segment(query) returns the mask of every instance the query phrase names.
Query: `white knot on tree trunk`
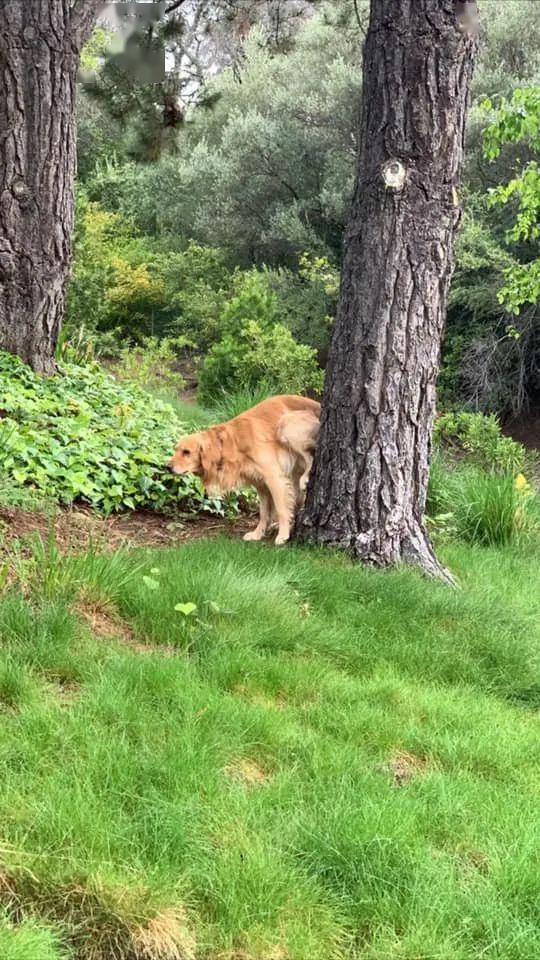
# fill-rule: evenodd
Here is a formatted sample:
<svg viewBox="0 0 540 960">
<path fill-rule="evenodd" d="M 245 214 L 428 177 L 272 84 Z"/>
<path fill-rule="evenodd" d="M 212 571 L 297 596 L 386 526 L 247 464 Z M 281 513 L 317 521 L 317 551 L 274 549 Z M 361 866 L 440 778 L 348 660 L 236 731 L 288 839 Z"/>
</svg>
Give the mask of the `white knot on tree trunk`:
<svg viewBox="0 0 540 960">
<path fill-rule="evenodd" d="M 398 191 L 402 189 L 406 178 L 406 168 L 398 159 L 391 159 L 383 165 L 382 172 L 383 180 L 386 188 Z"/>
</svg>

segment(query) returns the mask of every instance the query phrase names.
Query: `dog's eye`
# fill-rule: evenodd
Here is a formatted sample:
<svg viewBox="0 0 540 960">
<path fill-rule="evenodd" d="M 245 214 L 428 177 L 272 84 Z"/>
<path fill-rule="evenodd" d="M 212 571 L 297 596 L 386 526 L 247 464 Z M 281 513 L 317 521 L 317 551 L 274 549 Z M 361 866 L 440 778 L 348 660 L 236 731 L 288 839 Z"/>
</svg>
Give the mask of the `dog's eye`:
<svg viewBox="0 0 540 960">
<path fill-rule="evenodd" d="M 186 449 L 185 448 L 182 452 L 185 456 L 189 456 L 190 454 L 190 450 Z"/>
</svg>

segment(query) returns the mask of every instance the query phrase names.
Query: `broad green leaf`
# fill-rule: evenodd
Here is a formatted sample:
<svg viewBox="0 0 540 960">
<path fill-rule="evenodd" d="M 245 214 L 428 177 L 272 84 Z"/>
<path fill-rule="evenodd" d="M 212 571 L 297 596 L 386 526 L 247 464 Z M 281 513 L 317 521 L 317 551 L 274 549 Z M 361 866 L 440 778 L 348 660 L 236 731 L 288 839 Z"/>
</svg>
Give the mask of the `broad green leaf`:
<svg viewBox="0 0 540 960">
<path fill-rule="evenodd" d="M 174 608 L 177 612 L 183 613 L 183 615 L 187 617 L 193 614 L 197 609 L 197 605 L 191 602 L 185 603 L 177 603 Z"/>
<path fill-rule="evenodd" d="M 158 590 L 160 585 L 158 581 L 147 575 L 143 575 L 142 579 L 147 588 L 153 591 Z"/>
</svg>

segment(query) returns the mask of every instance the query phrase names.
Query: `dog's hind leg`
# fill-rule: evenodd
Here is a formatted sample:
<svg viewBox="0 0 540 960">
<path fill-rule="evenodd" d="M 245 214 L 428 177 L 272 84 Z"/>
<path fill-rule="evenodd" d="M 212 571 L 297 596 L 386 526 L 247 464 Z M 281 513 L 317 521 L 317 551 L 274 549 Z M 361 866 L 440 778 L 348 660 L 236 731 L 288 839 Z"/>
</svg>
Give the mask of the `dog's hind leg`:
<svg viewBox="0 0 540 960">
<path fill-rule="evenodd" d="M 259 523 L 255 529 L 245 534 L 243 538 L 246 541 L 259 541 L 263 539 L 267 531 L 271 519 L 272 507 L 272 503 L 269 492 L 266 488 L 261 487 L 258 491 L 259 493 Z"/>
<path fill-rule="evenodd" d="M 307 487 L 308 482 L 313 462 L 313 455 L 305 449 L 302 454 L 305 462 L 305 469 L 299 480 L 299 489 L 302 496 L 302 505 L 305 498 L 304 494 Z"/>
<path fill-rule="evenodd" d="M 288 478 L 282 475 L 278 475 L 274 474 L 271 478 L 267 478 L 267 484 L 272 500 L 278 523 L 278 533 L 275 541 L 276 545 L 281 545 L 289 540 L 292 520 L 294 509 L 294 493 L 292 485 Z"/>
</svg>

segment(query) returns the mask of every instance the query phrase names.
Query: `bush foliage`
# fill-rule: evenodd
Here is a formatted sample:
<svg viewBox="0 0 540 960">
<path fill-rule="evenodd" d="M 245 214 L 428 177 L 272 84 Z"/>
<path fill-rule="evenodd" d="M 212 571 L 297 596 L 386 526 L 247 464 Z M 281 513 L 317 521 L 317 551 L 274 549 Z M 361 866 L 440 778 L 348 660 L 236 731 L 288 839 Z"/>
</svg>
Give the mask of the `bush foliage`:
<svg viewBox="0 0 540 960">
<path fill-rule="evenodd" d="M 435 444 L 458 455 L 460 459 L 464 456 L 470 461 L 489 472 L 516 474 L 528 469 L 532 454 L 528 454 L 524 446 L 511 438 L 503 435 L 499 421 L 495 414 L 486 415 L 461 411 L 444 413 L 436 419 L 434 430 L 434 440 Z"/>
<path fill-rule="evenodd" d="M 316 351 L 307 345 L 297 343 L 289 330 L 282 324 L 276 322 L 277 302 L 264 277 L 255 272 L 243 275 L 235 296 L 226 307 L 222 319 L 223 337 L 210 350 L 203 364 L 199 381 L 199 399 L 204 403 L 211 403 L 229 393 L 241 390 L 255 390 L 263 385 L 271 393 L 303 393 L 310 390 L 318 392 L 322 389 L 323 375 L 317 364 Z"/>
<path fill-rule="evenodd" d="M 538 498 L 528 477 L 532 477 L 537 464 L 536 459 L 523 445 L 502 434 L 500 423 L 495 415 L 464 412 L 449 412 L 436 419 L 434 434 L 435 452 L 430 473 L 427 506 L 428 519 L 436 529 L 478 545 L 504 546 L 518 542 L 538 529 L 539 510 Z"/>
<path fill-rule="evenodd" d="M 134 384 L 118 382 L 96 364 L 88 365 L 64 364 L 61 373 L 44 380 L 34 374 L 20 360 L 0 352 L 0 376 L 2 383 L 2 417 L 0 421 L 0 469 L 4 483 L 26 488 L 38 495 L 66 503 L 82 500 L 105 512 L 137 507 L 162 508 L 175 506 L 179 501 L 194 507 L 216 508 L 216 502 L 206 500 L 198 480 L 177 478 L 164 473 L 163 467 L 184 427 L 171 407 L 151 397 Z"/>
<path fill-rule="evenodd" d="M 213 108 L 190 112 L 172 151 L 145 165 L 126 161 L 126 136 L 119 135 L 115 159 L 109 145 L 110 113 L 89 115 L 84 94 L 79 150 L 85 188 L 91 200 L 137 226 L 139 234 L 137 258 L 132 244 L 125 260 L 125 298 L 117 299 L 109 321 L 121 325 L 124 334 L 186 335 L 203 354 L 223 336 L 219 321 L 229 297 L 235 269 L 264 269 L 278 298 L 277 320 L 291 330 L 295 340 L 316 348 L 320 359 L 325 361 L 336 297 L 304 270 L 301 261 L 307 250 L 314 263 L 328 261 L 337 278 L 357 153 L 361 62 L 358 16 L 363 22 L 367 4 L 344 2 L 307 4 L 306 16 L 290 43 L 271 51 L 256 27 L 250 31 L 237 63 L 209 78 L 203 95 Z M 482 18 L 484 38 L 474 79 L 467 135 L 467 161 L 463 198 L 466 212 L 453 283 L 441 380 L 444 402 L 484 411 L 520 413 L 539 396 L 538 236 L 534 232 L 538 191 L 538 143 L 536 122 L 540 84 L 540 19 L 527 0 L 492 0 Z M 219 247 L 227 276 L 217 279 L 209 265 L 185 255 L 189 239 L 200 249 Z M 154 282 L 162 302 L 154 304 L 144 281 Z M 85 161 L 97 151 L 101 159 L 92 167 Z M 144 236 L 147 252 L 140 260 L 140 238 Z M 481 107 L 490 98 L 492 110 Z M 144 316 L 142 294 L 148 297 Z"/>
</svg>

